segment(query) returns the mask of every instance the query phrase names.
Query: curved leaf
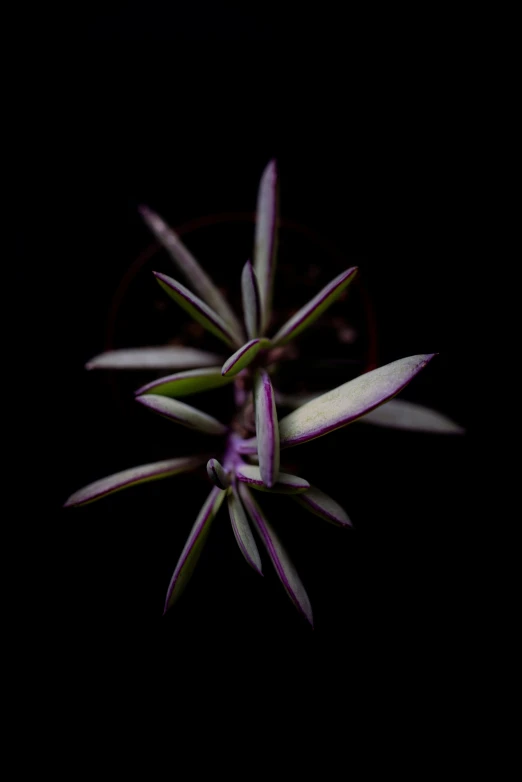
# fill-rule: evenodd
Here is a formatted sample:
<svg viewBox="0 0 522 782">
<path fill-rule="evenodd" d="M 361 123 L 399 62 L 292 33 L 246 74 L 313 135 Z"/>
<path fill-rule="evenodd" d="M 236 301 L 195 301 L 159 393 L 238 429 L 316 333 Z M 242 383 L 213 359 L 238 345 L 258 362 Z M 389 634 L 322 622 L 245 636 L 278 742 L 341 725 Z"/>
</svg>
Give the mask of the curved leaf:
<svg viewBox="0 0 522 782">
<path fill-rule="evenodd" d="M 277 346 L 284 345 L 313 323 L 341 294 L 355 277 L 358 271 L 358 267 L 352 267 L 339 275 L 326 286 L 312 299 L 286 322 L 272 339 L 272 345 Z"/>
<path fill-rule="evenodd" d="M 217 459 L 211 458 L 207 464 L 207 473 L 210 479 L 216 486 L 222 490 L 226 490 L 230 484 L 230 479 L 223 467 Z"/>
<path fill-rule="evenodd" d="M 223 377 L 221 373 L 221 367 L 214 367 L 190 370 L 163 377 L 144 385 L 135 392 L 136 395 L 148 394 L 152 393 L 172 397 L 179 397 L 188 395 L 223 386 L 231 382 L 233 378 Z"/>
<path fill-rule="evenodd" d="M 265 332 L 270 320 L 273 283 L 276 259 L 277 245 L 278 196 L 277 189 L 277 169 L 275 160 L 272 160 L 265 169 L 261 178 L 258 192 L 254 254 L 254 268 L 258 282 L 261 305 L 261 333 Z"/>
<path fill-rule="evenodd" d="M 324 435 L 331 431 L 346 425 L 366 414 L 399 393 L 436 354 L 426 354 L 403 358 L 362 375 L 312 400 L 288 415 L 279 422 L 281 448 L 294 446 Z"/>
<path fill-rule="evenodd" d="M 220 361 L 220 356 L 191 348 L 167 345 L 168 346 L 131 348 L 108 351 L 94 357 L 85 365 L 87 369 L 149 370 L 178 369 L 214 365 Z"/>
<path fill-rule="evenodd" d="M 289 494 L 293 494 L 307 491 L 311 485 L 305 480 L 297 476 L 282 472 L 279 473 L 278 481 L 269 489 L 262 479 L 259 467 L 254 465 L 240 464 L 236 469 L 236 476 L 239 481 L 249 484 L 253 488 L 262 491 Z"/>
<path fill-rule="evenodd" d="M 223 365 L 221 372 L 223 376 L 233 377 L 250 364 L 255 358 L 261 349 L 270 346 L 270 341 L 266 339 L 252 339 L 240 348 L 231 356 L 227 360 Z"/>
<path fill-rule="evenodd" d="M 260 473 L 266 486 L 270 488 L 278 481 L 280 462 L 279 431 L 273 388 L 268 373 L 263 370 L 258 370 L 255 375 L 254 382 L 254 392 L 255 420 Z"/>
<path fill-rule="evenodd" d="M 261 303 L 258 282 L 251 262 L 248 260 L 243 269 L 241 281 L 244 320 L 248 337 L 251 339 L 258 337 L 261 331 Z"/>
<path fill-rule="evenodd" d="M 338 526 L 349 527 L 353 526 L 349 518 L 343 508 L 334 500 L 316 487 L 312 486 L 307 492 L 293 497 L 297 502 L 309 511 L 325 520 Z"/>
<path fill-rule="evenodd" d="M 227 427 L 211 416 L 193 407 L 174 399 L 158 395 L 149 394 L 143 396 L 137 397 L 136 401 L 172 421 L 192 429 L 215 435 L 221 435 L 227 433 Z"/>
<path fill-rule="evenodd" d="M 213 520 L 219 509 L 226 494 L 215 486 L 211 491 L 201 510 L 193 526 L 172 577 L 167 593 L 164 613 L 175 603 L 184 590 L 198 561 Z"/>
<path fill-rule="evenodd" d="M 119 491 L 139 484 L 172 476 L 195 469 L 205 462 L 205 457 L 197 456 L 191 456 L 156 462 L 138 466 L 124 470 L 96 481 L 84 487 L 71 495 L 65 503 L 64 507 L 78 506 L 90 503 Z"/>
<path fill-rule="evenodd" d="M 262 565 L 258 549 L 251 530 L 241 501 L 233 488 L 228 493 L 228 506 L 232 529 L 239 547 L 248 564 L 257 572 L 262 576 Z"/>
<path fill-rule="evenodd" d="M 166 249 L 187 282 L 200 296 L 230 327 L 233 332 L 237 334 L 240 342 L 242 335 L 242 328 L 226 299 L 198 262 L 182 242 L 177 234 L 165 223 L 161 217 L 145 206 L 140 206 L 139 210 L 144 220 L 157 239 Z"/>
<path fill-rule="evenodd" d="M 160 285 L 168 294 L 172 299 L 188 312 L 191 317 L 198 322 L 206 329 L 224 342 L 230 347 L 235 347 L 243 341 L 239 337 L 219 315 L 200 299 L 192 293 L 179 282 L 159 272 L 153 272 Z"/>
<path fill-rule="evenodd" d="M 446 416 L 434 410 L 405 400 L 394 399 L 365 415 L 360 422 L 386 427 L 427 433 L 448 434 L 465 434 L 465 429 Z"/>
<path fill-rule="evenodd" d="M 285 590 L 298 610 L 313 627 L 313 617 L 311 605 L 308 596 L 295 568 L 275 532 L 265 517 L 259 506 L 246 486 L 240 484 L 239 489 L 241 500 L 266 548 L 277 574 Z"/>
</svg>

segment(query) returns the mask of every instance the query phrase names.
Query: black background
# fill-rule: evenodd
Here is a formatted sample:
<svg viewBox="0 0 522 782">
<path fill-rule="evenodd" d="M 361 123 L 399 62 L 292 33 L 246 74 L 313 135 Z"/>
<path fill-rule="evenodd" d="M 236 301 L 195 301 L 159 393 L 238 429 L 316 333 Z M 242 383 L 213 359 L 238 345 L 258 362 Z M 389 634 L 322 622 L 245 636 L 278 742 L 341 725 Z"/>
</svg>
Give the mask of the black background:
<svg viewBox="0 0 522 782">
<path fill-rule="evenodd" d="M 81 670 L 88 681 L 127 677 L 130 670 L 161 672 L 190 690 L 191 677 L 226 675 L 227 688 L 244 687 L 231 679 L 232 662 L 274 665 L 291 682 L 303 670 L 316 690 L 363 676 L 404 681 L 411 689 L 427 672 L 434 691 L 456 667 L 472 604 L 473 519 L 469 504 L 476 414 L 469 402 L 469 285 L 484 227 L 476 209 L 480 194 L 473 81 L 459 62 L 454 70 L 435 47 L 421 60 L 422 40 L 410 57 L 398 50 L 376 62 L 372 47 L 359 56 L 336 46 L 332 61 L 317 50 L 311 28 L 288 43 L 289 23 L 272 30 L 269 22 L 203 25 L 194 10 L 185 18 L 186 34 L 172 32 L 136 7 L 128 24 L 114 13 L 93 15 L 77 35 L 33 53 L 29 102 L 23 107 L 18 150 L 24 173 L 18 293 L 13 292 L 23 347 L 33 357 L 24 389 L 31 412 L 22 424 L 21 459 L 29 460 L 35 484 L 20 483 L 21 567 L 18 577 L 37 640 L 56 652 L 74 681 Z M 329 242 L 337 254 L 316 257 L 325 281 L 355 262 L 374 309 L 378 330 L 378 364 L 424 351 L 440 353 L 402 396 L 442 411 L 467 428 L 466 438 L 434 437 L 353 426 L 301 449 L 300 473 L 342 501 L 356 527 L 348 533 L 297 513 L 288 499 L 270 511 L 310 595 L 316 620 L 313 632 L 298 615 L 265 560 L 265 579 L 258 579 L 242 560 L 222 510 L 189 588 L 175 609 L 162 618 L 164 594 L 183 544 L 207 490 L 204 480 L 182 477 L 137 488 L 82 509 L 62 510 L 64 500 L 82 485 L 125 467 L 183 453 L 190 440 L 132 403 L 132 382 L 83 370 L 86 360 L 105 349 L 114 297 L 130 265 L 152 242 L 135 209 L 144 202 L 179 226 L 206 215 L 254 211 L 259 174 L 273 156 L 280 168 L 281 214 Z M 236 240 L 230 227 L 192 234 L 201 260 L 216 279 L 231 285 L 251 250 L 252 225 L 240 223 Z M 142 324 L 122 319 L 115 334 L 116 346 L 136 343 Z M 158 295 L 144 273 L 135 311 L 145 317 Z M 175 305 L 169 305 L 143 333 L 159 337 Z M 170 272 L 168 257 L 157 254 L 162 271 Z"/>
</svg>

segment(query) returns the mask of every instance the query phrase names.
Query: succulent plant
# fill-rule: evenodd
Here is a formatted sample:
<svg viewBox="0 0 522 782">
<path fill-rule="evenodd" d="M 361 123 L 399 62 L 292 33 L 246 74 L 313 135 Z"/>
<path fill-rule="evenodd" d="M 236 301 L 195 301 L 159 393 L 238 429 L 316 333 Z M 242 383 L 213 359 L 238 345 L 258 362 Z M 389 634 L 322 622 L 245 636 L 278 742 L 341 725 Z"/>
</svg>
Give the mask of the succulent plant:
<svg viewBox="0 0 522 782">
<path fill-rule="evenodd" d="M 196 470 L 206 464 L 208 479 L 213 485 L 191 529 L 168 588 L 164 611 L 171 607 L 182 593 L 197 562 L 214 519 L 225 499 L 234 536 L 247 563 L 260 575 L 263 569 L 257 543 L 262 542 L 285 590 L 301 614 L 312 624 L 312 609 L 304 587 L 288 555 L 254 496 L 257 492 L 286 493 L 303 508 L 329 522 L 342 527 L 352 527 L 350 519 L 338 502 L 304 479 L 280 469 L 280 451 L 302 444 L 356 421 L 427 432 L 460 433 L 461 428 L 441 414 L 408 402 L 393 399 L 431 360 L 435 354 L 408 356 L 363 374 L 323 394 L 297 397 L 283 394 L 275 385 L 275 369 L 287 356 L 287 345 L 314 322 L 345 290 L 358 274 L 355 266 L 338 275 L 270 337 L 270 329 L 277 246 L 278 210 L 277 168 L 274 160 L 264 170 L 259 186 L 253 263 L 246 261 L 241 276 L 243 323 L 238 319 L 225 298 L 180 239 L 159 216 L 143 206 L 139 211 L 158 241 L 165 247 L 189 287 L 163 273 L 153 272 L 163 290 L 207 330 L 224 343 L 230 354 L 227 358 L 185 346 L 166 346 L 108 351 L 87 363 L 88 369 L 144 369 L 177 371 L 138 388 L 135 401 L 173 422 L 213 437 L 219 458 L 194 455 L 134 467 L 96 481 L 74 493 L 64 505 L 68 507 L 84 505 L 131 486 Z M 233 420 L 225 423 L 180 400 L 190 394 L 232 385 L 237 410 Z M 277 405 L 296 408 L 279 420 Z"/>
</svg>

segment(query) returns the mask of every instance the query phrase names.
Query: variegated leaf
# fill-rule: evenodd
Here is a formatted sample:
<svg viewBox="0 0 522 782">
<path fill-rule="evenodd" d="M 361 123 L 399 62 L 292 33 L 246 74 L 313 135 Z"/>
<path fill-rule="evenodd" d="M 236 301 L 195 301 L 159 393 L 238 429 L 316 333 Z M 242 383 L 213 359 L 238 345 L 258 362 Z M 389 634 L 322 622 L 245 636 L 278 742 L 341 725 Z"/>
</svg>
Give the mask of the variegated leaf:
<svg viewBox="0 0 522 782">
<path fill-rule="evenodd" d="M 308 327 L 337 299 L 355 277 L 358 270 L 357 267 L 353 267 L 339 275 L 326 286 L 318 294 L 296 313 L 286 322 L 272 339 L 272 345 L 277 346 L 284 345 Z"/>
<path fill-rule="evenodd" d="M 206 329 L 224 342 L 230 347 L 236 347 L 242 343 L 240 336 L 236 334 L 222 318 L 204 302 L 192 293 L 179 282 L 159 272 L 153 272 L 160 285 L 174 301 L 187 311 L 189 315 Z"/>
<path fill-rule="evenodd" d="M 91 483 L 71 495 L 65 503 L 64 507 L 78 506 L 90 503 L 119 491 L 139 484 L 172 476 L 195 469 L 205 462 L 205 457 L 197 456 L 191 456 L 162 461 L 138 466 L 124 470 Z"/>
<path fill-rule="evenodd" d="M 399 399 L 394 399 L 377 408 L 360 419 L 362 423 L 366 423 L 384 427 L 428 433 L 445 434 L 463 434 L 466 430 L 446 416 L 432 409 L 407 401 Z"/>
<path fill-rule="evenodd" d="M 423 354 L 401 359 L 362 375 L 316 398 L 289 414 L 279 422 L 280 440 L 281 448 L 294 446 L 324 435 L 331 431 L 346 425 L 359 418 L 390 399 L 402 390 L 436 354 Z"/>
<path fill-rule="evenodd" d="M 228 506 L 232 529 L 239 547 L 248 564 L 257 572 L 262 576 L 262 566 L 260 556 L 241 501 L 235 489 L 231 488 L 228 493 Z"/>
<path fill-rule="evenodd" d="M 230 479 L 227 473 L 219 461 L 212 457 L 207 464 L 207 471 L 209 478 L 216 486 L 222 490 L 226 490 L 230 484 Z"/>
<path fill-rule="evenodd" d="M 168 589 L 165 606 L 165 612 L 173 605 L 182 593 L 191 576 L 206 541 L 211 524 L 223 501 L 226 493 L 217 488 L 213 487 L 193 526 L 177 564 Z"/>
<path fill-rule="evenodd" d="M 236 475 L 239 481 L 249 484 L 253 488 L 261 491 L 265 491 L 277 493 L 292 494 L 308 491 L 310 484 L 305 480 L 297 476 L 282 472 L 279 472 L 278 481 L 270 488 L 268 488 L 262 478 L 259 467 L 254 465 L 240 464 L 236 469 Z"/>
<path fill-rule="evenodd" d="M 249 339 L 254 339 L 260 335 L 261 331 L 261 303 L 259 289 L 256 274 L 250 261 L 247 261 L 243 269 L 241 281 L 243 310 L 245 326 Z"/>
<path fill-rule="evenodd" d="M 166 248 L 177 267 L 184 277 L 186 281 L 199 295 L 229 326 L 241 342 L 242 336 L 242 329 L 239 322 L 227 301 L 215 284 L 183 243 L 177 234 L 164 222 L 162 218 L 147 207 L 143 206 L 138 209 L 147 225 L 161 244 Z"/>
<path fill-rule="evenodd" d="M 187 347 L 168 346 L 131 348 L 108 351 L 92 358 L 86 365 L 86 369 L 150 370 L 163 370 L 210 366 L 220 362 L 220 357 L 213 354 Z"/>
<path fill-rule="evenodd" d="M 136 398 L 136 401 L 148 408 L 174 422 L 189 428 L 210 434 L 217 435 L 221 435 L 227 433 L 227 427 L 216 419 L 209 415 L 193 407 L 174 399 L 158 395 L 148 394 Z"/>
<path fill-rule="evenodd" d="M 151 394 L 174 397 L 180 397 L 220 387 L 231 382 L 232 378 L 222 376 L 221 367 L 211 367 L 199 369 L 189 370 L 157 379 L 139 388 L 135 393 L 136 395 Z"/>
<path fill-rule="evenodd" d="M 280 462 L 279 432 L 276 407 L 273 388 L 268 373 L 261 369 L 256 372 L 254 380 L 254 392 L 255 420 L 260 473 L 266 486 L 270 488 L 278 481 Z"/>
<path fill-rule="evenodd" d="M 317 488 L 312 485 L 308 491 L 302 494 L 292 496 L 296 501 L 305 508 L 314 514 L 329 522 L 339 526 L 348 527 L 353 526 L 349 518 L 343 508 L 334 500 L 329 496 Z"/>
<path fill-rule="evenodd" d="M 223 365 L 221 371 L 222 375 L 232 377 L 236 375 L 243 369 L 247 367 L 255 358 L 261 349 L 268 347 L 270 345 L 270 341 L 266 339 L 252 339 L 240 348 L 231 356 L 227 360 Z"/>
<path fill-rule="evenodd" d="M 272 160 L 264 170 L 259 186 L 257 206 L 257 215 L 254 250 L 254 268 L 258 282 L 261 304 L 261 334 L 265 333 L 269 323 L 271 312 L 273 282 L 276 262 L 277 240 L 278 203 L 277 180 L 277 169 L 275 160 Z"/>
<path fill-rule="evenodd" d="M 239 492 L 245 508 L 265 546 L 277 574 L 286 592 L 298 610 L 313 627 L 313 617 L 311 605 L 308 596 L 293 564 L 275 532 L 263 514 L 261 509 L 248 489 L 245 485 L 239 485 Z"/>
</svg>

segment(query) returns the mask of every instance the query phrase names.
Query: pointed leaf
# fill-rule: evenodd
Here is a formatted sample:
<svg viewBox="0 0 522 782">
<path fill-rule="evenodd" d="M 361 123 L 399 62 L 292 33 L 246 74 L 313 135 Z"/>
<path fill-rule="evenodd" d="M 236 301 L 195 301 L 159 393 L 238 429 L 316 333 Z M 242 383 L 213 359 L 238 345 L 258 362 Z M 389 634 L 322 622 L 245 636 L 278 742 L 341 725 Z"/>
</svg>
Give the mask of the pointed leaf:
<svg viewBox="0 0 522 782">
<path fill-rule="evenodd" d="M 307 491 L 311 485 L 305 480 L 297 476 L 282 472 L 279 473 L 278 481 L 269 489 L 262 479 L 259 467 L 254 465 L 240 464 L 236 469 L 236 475 L 239 481 L 249 484 L 253 488 L 262 491 L 267 491 L 276 493 L 293 494 Z"/>
<path fill-rule="evenodd" d="M 258 337 L 261 331 L 261 303 L 258 282 L 251 262 L 248 260 L 243 269 L 241 283 L 244 320 L 248 337 L 251 339 Z"/>
<path fill-rule="evenodd" d="M 174 422 L 195 430 L 201 431 L 208 434 L 221 435 L 227 433 L 227 427 L 211 416 L 193 407 L 174 399 L 158 395 L 150 394 L 138 397 L 137 396 L 136 401 Z"/>
<path fill-rule="evenodd" d="M 240 342 L 242 337 L 242 328 L 226 299 L 198 262 L 182 242 L 176 233 L 163 221 L 161 217 L 143 205 L 139 210 L 147 225 L 161 244 L 166 248 L 177 267 L 184 277 L 186 281 L 199 295 L 223 320 L 238 337 Z"/>
<path fill-rule="evenodd" d="M 191 576 L 206 541 L 211 524 L 225 497 L 225 493 L 215 486 L 211 491 L 198 516 L 193 526 L 174 572 L 167 593 L 165 608 L 165 612 L 173 605 L 182 593 Z"/>
<path fill-rule="evenodd" d="M 231 356 L 227 360 L 223 365 L 221 372 L 223 376 L 233 377 L 252 362 L 262 348 L 266 348 L 270 345 L 270 341 L 266 339 L 252 339 L 240 348 Z"/>
<path fill-rule="evenodd" d="M 262 566 L 260 556 L 242 504 L 234 489 L 230 489 L 228 493 L 228 506 L 231 523 L 234 534 L 239 547 L 248 564 L 262 576 Z"/>
<path fill-rule="evenodd" d="M 245 485 L 239 485 L 238 489 L 245 508 L 265 546 L 277 574 L 290 598 L 298 610 L 308 621 L 313 626 L 313 617 L 311 605 L 307 594 L 294 566 L 272 527 L 266 519 L 255 499 Z"/>
<path fill-rule="evenodd" d="M 265 332 L 270 320 L 273 283 L 276 259 L 277 243 L 278 198 L 277 189 L 277 170 L 275 160 L 272 160 L 265 169 L 262 176 L 258 192 L 257 213 L 254 253 L 254 268 L 258 282 L 261 304 L 261 333 Z"/>
<path fill-rule="evenodd" d="M 364 374 L 310 401 L 281 420 L 279 424 L 281 448 L 294 446 L 324 435 L 331 431 L 346 425 L 359 418 L 399 393 L 436 354 L 425 354 L 404 358 Z"/>
<path fill-rule="evenodd" d="M 152 272 L 162 287 L 172 299 L 188 312 L 190 316 L 198 322 L 206 329 L 224 342 L 230 347 L 234 347 L 241 343 L 241 339 L 223 320 L 220 316 L 200 299 L 192 293 L 179 282 L 159 272 Z"/>
<path fill-rule="evenodd" d="M 251 438 L 245 439 L 240 441 L 237 446 L 237 452 L 244 455 L 257 455 L 258 451 L 257 446 L 257 440 L 256 436 Z"/>
<path fill-rule="evenodd" d="M 126 370 L 159 369 L 178 369 L 214 365 L 220 361 L 219 356 L 190 348 L 178 346 L 160 346 L 156 347 L 146 347 L 123 349 L 105 352 L 92 358 L 86 365 L 86 369 L 122 369 Z"/>
<path fill-rule="evenodd" d="M 71 495 L 63 506 L 68 507 L 83 505 L 105 497 L 111 494 L 138 484 L 168 477 L 192 470 L 204 463 L 206 457 L 196 456 L 191 456 L 162 461 L 138 466 L 124 470 L 96 481 L 84 487 Z"/>
<path fill-rule="evenodd" d="M 295 337 L 302 331 L 310 326 L 341 294 L 355 277 L 358 271 L 357 267 L 352 267 L 336 277 L 312 299 L 286 322 L 272 339 L 273 346 L 279 346 L 284 345 Z"/>
<path fill-rule="evenodd" d="M 316 487 L 312 486 L 307 492 L 300 495 L 294 495 L 293 498 L 302 506 L 314 514 L 329 522 L 339 526 L 348 527 L 353 526 L 349 518 L 343 508 L 334 500 Z"/>
<path fill-rule="evenodd" d="M 428 433 L 453 434 L 463 434 L 465 429 L 444 415 L 434 410 L 405 400 L 394 399 L 369 413 L 361 419 L 361 423 L 367 423 L 385 427 Z"/>
<path fill-rule="evenodd" d="M 226 490 L 230 484 L 230 479 L 223 467 L 217 459 L 211 458 L 207 464 L 207 471 L 209 478 L 216 486 L 222 490 Z"/>
<path fill-rule="evenodd" d="M 255 375 L 254 387 L 255 420 L 260 473 L 266 486 L 270 488 L 278 481 L 280 462 L 279 433 L 276 407 L 273 388 L 268 373 L 263 370 L 258 370 Z"/>
<path fill-rule="evenodd" d="M 140 395 L 153 393 L 159 395 L 174 397 L 180 397 L 223 386 L 232 381 L 232 378 L 222 376 L 220 367 L 214 367 L 190 370 L 163 377 L 144 385 L 135 392 L 136 395 Z"/>
</svg>

